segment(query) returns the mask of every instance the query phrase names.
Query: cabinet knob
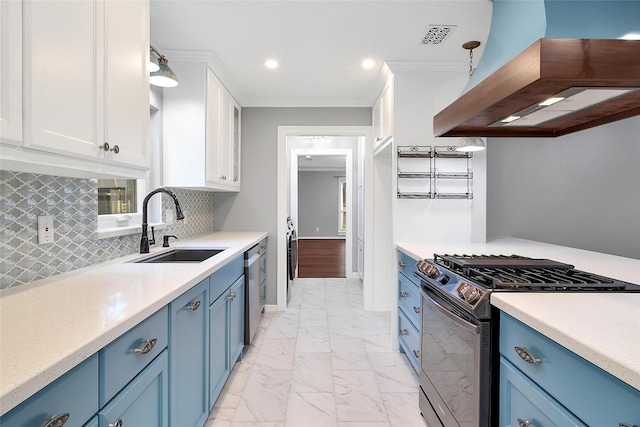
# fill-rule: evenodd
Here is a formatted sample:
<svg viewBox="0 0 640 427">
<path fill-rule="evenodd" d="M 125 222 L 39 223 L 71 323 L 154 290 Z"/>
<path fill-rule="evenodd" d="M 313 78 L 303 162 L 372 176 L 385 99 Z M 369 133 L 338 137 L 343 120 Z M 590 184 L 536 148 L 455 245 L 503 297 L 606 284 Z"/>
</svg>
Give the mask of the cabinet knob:
<svg viewBox="0 0 640 427">
<path fill-rule="evenodd" d="M 402 268 L 406 266 L 406 263 L 399 261 L 398 264 L 398 266 Z"/>
<path fill-rule="evenodd" d="M 415 313 L 420 313 L 421 310 L 420 307 L 415 307 L 414 305 L 413 309 Z"/>
<path fill-rule="evenodd" d="M 114 145 L 114 147 L 108 151 L 112 151 L 114 154 L 118 154 L 120 150 L 118 145 Z"/>
<path fill-rule="evenodd" d="M 140 355 L 146 354 L 150 352 L 156 344 L 157 343 L 157 339 L 155 338 L 151 338 L 153 339 L 147 339 L 142 347 L 138 348 L 137 347 L 134 351 L 135 354 Z"/>
<path fill-rule="evenodd" d="M 420 356 L 420 352 L 416 350 L 412 350 L 413 354 L 416 358 L 419 358 Z"/>
<path fill-rule="evenodd" d="M 187 306 L 187 310 L 196 311 L 200 307 L 201 303 L 198 299 L 197 301 L 194 301 Z"/>
<path fill-rule="evenodd" d="M 403 292 L 400 292 L 399 295 L 402 299 L 403 298 L 407 297 L 407 293 Z"/>
<path fill-rule="evenodd" d="M 98 147 L 107 153 L 110 149 L 110 145 L 106 142 L 103 143 L 103 144 Z"/>
<path fill-rule="evenodd" d="M 237 296 L 236 292 L 232 292 L 234 293 L 230 293 L 227 297 L 228 300 L 233 301 L 236 297 Z"/>
<path fill-rule="evenodd" d="M 114 423 L 110 423 L 109 422 L 108 427 L 122 427 L 123 423 L 121 419 L 119 419 Z"/>
<path fill-rule="evenodd" d="M 519 347 L 517 346 L 513 348 L 519 356 L 526 362 L 530 364 L 534 364 L 541 363 L 541 359 L 534 356 L 530 351 L 523 347 Z"/>
<path fill-rule="evenodd" d="M 518 418 L 517 421 L 519 427 L 530 427 L 531 425 L 529 421 Z"/>
<path fill-rule="evenodd" d="M 405 329 L 400 329 L 400 335 L 404 336 L 408 335 L 408 331 Z"/>
<path fill-rule="evenodd" d="M 48 423 L 43 426 L 45 427 L 60 427 L 64 425 L 67 421 L 69 418 L 70 414 L 68 413 L 64 413 L 57 415 L 53 415 Z"/>
</svg>

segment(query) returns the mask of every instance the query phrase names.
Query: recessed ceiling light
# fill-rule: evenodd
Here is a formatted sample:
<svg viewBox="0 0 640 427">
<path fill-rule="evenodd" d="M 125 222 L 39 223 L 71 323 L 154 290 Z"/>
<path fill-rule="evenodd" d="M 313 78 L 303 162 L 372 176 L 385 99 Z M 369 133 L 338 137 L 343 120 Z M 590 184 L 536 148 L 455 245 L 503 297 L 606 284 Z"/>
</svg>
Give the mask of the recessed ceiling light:
<svg viewBox="0 0 640 427">
<path fill-rule="evenodd" d="M 274 69 L 278 67 L 279 65 L 278 61 L 273 59 L 270 59 L 265 62 L 265 66 L 270 69 Z"/>
<path fill-rule="evenodd" d="M 370 69 L 374 67 L 375 65 L 375 61 L 371 59 L 367 59 L 362 62 L 362 67 L 365 69 Z"/>
</svg>

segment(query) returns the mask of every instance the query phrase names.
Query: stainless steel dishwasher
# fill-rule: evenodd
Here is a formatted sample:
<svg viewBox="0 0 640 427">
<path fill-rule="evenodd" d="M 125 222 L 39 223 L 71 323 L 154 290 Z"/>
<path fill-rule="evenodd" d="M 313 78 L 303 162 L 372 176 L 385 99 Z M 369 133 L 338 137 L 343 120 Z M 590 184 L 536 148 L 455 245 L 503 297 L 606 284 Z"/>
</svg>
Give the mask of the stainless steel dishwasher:
<svg viewBox="0 0 640 427">
<path fill-rule="evenodd" d="M 257 244 L 245 252 L 245 345 L 251 344 L 260 322 L 262 307 L 262 298 L 260 294 L 261 274 L 260 264 L 261 246 Z"/>
</svg>

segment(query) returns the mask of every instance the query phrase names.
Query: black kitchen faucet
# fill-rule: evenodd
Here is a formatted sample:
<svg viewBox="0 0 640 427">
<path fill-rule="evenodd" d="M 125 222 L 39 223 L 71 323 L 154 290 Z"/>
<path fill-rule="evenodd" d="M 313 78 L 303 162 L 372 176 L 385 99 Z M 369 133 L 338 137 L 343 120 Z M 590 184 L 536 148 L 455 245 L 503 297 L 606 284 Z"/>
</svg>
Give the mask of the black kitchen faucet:
<svg viewBox="0 0 640 427">
<path fill-rule="evenodd" d="M 163 192 L 171 196 L 174 202 L 176 210 L 177 220 L 184 220 L 184 215 L 182 211 L 176 195 L 171 191 L 165 188 L 157 188 L 149 193 L 143 200 L 142 223 L 142 233 L 140 245 L 140 253 L 143 254 L 149 253 L 149 248 L 150 244 L 155 244 L 155 234 L 152 235 L 152 240 L 150 241 L 148 237 L 148 216 L 147 212 L 149 199 L 156 193 Z"/>
</svg>

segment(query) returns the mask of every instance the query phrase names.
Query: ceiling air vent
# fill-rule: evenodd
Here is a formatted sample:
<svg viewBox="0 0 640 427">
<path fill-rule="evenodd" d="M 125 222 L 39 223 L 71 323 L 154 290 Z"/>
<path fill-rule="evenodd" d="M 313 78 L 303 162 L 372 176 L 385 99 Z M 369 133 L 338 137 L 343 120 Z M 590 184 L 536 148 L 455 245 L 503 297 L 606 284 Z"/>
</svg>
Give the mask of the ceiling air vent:
<svg viewBox="0 0 640 427">
<path fill-rule="evenodd" d="M 425 31 L 420 43 L 426 45 L 434 45 L 441 44 L 448 35 L 455 29 L 456 25 L 429 25 Z"/>
</svg>

